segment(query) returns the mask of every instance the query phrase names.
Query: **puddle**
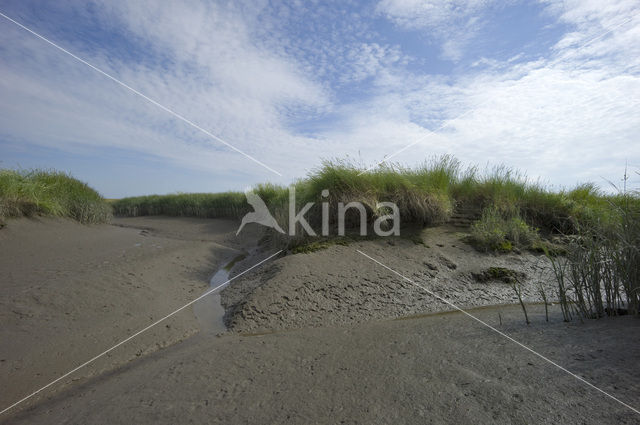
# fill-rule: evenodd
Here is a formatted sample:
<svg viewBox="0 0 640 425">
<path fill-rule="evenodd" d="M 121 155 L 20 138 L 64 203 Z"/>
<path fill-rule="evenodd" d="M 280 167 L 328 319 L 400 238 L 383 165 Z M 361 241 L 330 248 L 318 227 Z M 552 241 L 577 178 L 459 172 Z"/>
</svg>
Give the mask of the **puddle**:
<svg viewBox="0 0 640 425">
<path fill-rule="evenodd" d="M 223 269 L 228 271 L 229 273 L 235 265 L 236 264 L 240 261 L 244 260 L 248 255 L 249 254 L 244 253 L 237 256 L 231 261 L 227 264 L 225 265 Z M 212 284 L 211 282 L 211 286 L 214 286 L 213 282 Z"/>
<path fill-rule="evenodd" d="M 221 303 L 220 291 L 224 288 L 221 288 L 215 292 L 208 295 L 195 303 L 193 307 L 194 313 L 199 323 L 201 331 L 216 334 L 225 332 L 227 329 L 224 323 L 224 315 L 225 311 Z M 227 263 L 216 272 L 211 279 L 208 290 L 220 286 L 229 280 L 229 276 L 235 264 L 240 261 L 246 258 L 247 254 L 240 254 Z"/>
</svg>

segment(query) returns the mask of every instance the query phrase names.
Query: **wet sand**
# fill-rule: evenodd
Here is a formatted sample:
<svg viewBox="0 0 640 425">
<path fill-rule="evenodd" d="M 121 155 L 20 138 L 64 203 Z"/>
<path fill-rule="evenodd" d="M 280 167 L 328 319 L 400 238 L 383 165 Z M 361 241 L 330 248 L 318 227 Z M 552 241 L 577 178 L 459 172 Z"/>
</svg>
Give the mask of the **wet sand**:
<svg viewBox="0 0 640 425">
<path fill-rule="evenodd" d="M 60 392 L 13 416 L 7 423 L 79 423 L 102 424 L 125 423 L 368 423 L 597 424 L 637 424 L 638 415 L 518 346 L 458 313 L 407 320 L 376 322 L 341 328 L 316 328 L 256 336 L 229 335 L 217 338 L 199 335 Z M 531 309 L 533 325 L 526 327 L 518 307 L 502 308 L 503 326 L 499 325 L 496 311 L 479 310 L 479 317 L 630 404 L 637 406 L 640 392 L 637 342 L 640 337 L 640 324 L 636 318 L 625 317 L 565 325 L 555 314 L 552 323 L 545 323 L 542 308 Z"/>
<path fill-rule="evenodd" d="M 283 257 L 237 280 L 222 294 L 231 330 L 221 335 L 197 331 L 201 326 L 191 308 L 184 311 L 0 417 L 0 423 L 478 423 L 637 423 L 637 414 L 460 313 L 429 315 L 400 320 L 392 319 L 446 308 L 356 253 L 357 247 L 413 278 L 426 280 L 435 289 L 471 306 L 513 301 L 510 288 L 501 282 L 474 282 L 470 273 L 481 266 L 508 265 L 529 271 L 526 298 L 534 301 L 537 264 L 524 256 L 488 257 L 467 250 L 455 232 L 428 228 L 424 236 L 428 247 L 405 240 L 369 241 L 308 254 Z M 16 220 L 0 232 L 2 282 L 0 374 L 3 407 L 25 395 L 204 292 L 214 271 L 255 242 L 255 234 L 235 239 L 236 222 L 170 218 L 117 219 L 114 226 L 82 226 L 62 220 Z M 553 306 L 550 323 L 545 322 L 543 306 L 529 306 L 532 325 L 526 326 L 519 306 L 507 306 L 474 310 L 474 314 L 636 408 L 640 399 L 640 319 L 629 317 L 565 324 Z M 235 273 L 248 267 L 249 258 L 236 264 Z"/>
<path fill-rule="evenodd" d="M 231 238 L 236 227 L 236 222 L 184 219 L 145 218 L 141 219 L 116 219 L 113 225 L 83 226 L 71 221 L 54 219 L 12 220 L 0 233 L 0 285 L 3 295 L 0 301 L 0 376 L 2 380 L 0 404 L 5 407 L 196 297 L 206 290 L 212 273 L 224 259 L 240 252 L 240 242 Z M 125 362 L 181 340 L 200 329 L 190 309 L 180 313 L 169 322 L 152 329 L 129 343 L 124 350 L 114 352 L 70 377 L 63 384 L 108 370 Z"/>
</svg>

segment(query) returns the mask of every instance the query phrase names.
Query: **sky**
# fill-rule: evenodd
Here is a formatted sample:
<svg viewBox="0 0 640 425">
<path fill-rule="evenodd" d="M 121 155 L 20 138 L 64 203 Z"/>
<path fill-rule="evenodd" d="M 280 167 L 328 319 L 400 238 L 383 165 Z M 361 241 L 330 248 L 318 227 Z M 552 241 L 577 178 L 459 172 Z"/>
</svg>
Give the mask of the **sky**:
<svg viewBox="0 0 640 425">
<path fill-rule="evenodd" d="M 608 188 L 607 180 L 619 184 L 628 163 L 632 186 L 640 185 L 640 123 L 640 4 L 639 0 L 495 1 L 490 0 L 272 1 L 61 1 L 3 0 L 0 12 L 150 99 L 154 104 L 0 15 L 0 168 L 44 168 L 68 171 L 110 198 L 154 193 L 239 191 L 259 182 L 287 184 L 319 167 L 323 160 L 346 159 L 369 168 L 384 160 L 412 167 L 441 154 L 452 154 L 466 165 L 478 165 L 482 170 L 503 163 L 519 170 L 529 178 L 559 189 L 590 181 Z"/>
</svg>

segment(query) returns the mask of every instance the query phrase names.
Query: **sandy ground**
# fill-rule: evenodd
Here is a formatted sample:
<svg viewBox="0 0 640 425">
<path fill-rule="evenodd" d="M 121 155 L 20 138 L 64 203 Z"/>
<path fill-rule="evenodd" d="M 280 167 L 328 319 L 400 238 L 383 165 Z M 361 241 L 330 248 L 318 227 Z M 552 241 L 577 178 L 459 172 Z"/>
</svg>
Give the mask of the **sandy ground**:
<svg viewBox="0 0 640 425">
<path fill-rule="evenodd" d="M 347 246 L 336 245 L 313 253 L 287 256 L 265 266 L 250 276 L 240 278 L 222 291 L 222 303 L 228 311 L 226 319 L 228 326 L 237 332 L 258 332 L 266 330 L 300 328 L 313 326 L 346 325 L 372 320 L 387 319 L 428 312 L 451 310 L 450 306 L 410 283 L 402 280 L 389 280 L 389 272 L 355 250 L 360 250 L 459 307 L 518 303 L 517 296 L 511 285 L 498 279 L 479 281 L 475 276 L 492 267 L 503 267 L 521 274 L 522 295 L 525 302 L 541 302 L 540 285 L 544 288 L 549 300 L 555 300 L 555 290 L 549 261 L 542 255 L 527 253 L 500 255 L 481 253 L 463 241 L 465 235 L 456 228 L 441 226 L 422 230 L 420 236 L 425 245 L 403 238 L 354 242 Z M 238 268 L 248 267 L 254 259 L 248 257 Z"/>
<path fill-rule="evenodd" d="M 192 310 L 188 309 L 0 417 L 2 423 L 497 423 L 639 423 L 637 414 L 460 313 L 422 314 L 450 308 L 416 289 L 356 252 L 358 248 L 452 301 L 467 306 L 515 302 L 515 295 L 509 285 L 498 281 L 478 282 L 472 275 L 491 266 L 509 267 L 522 273 L 526 300 L 537 300 L 537 281 L 547 282 L 539 257 L 528 254 L 496 256 L 477 253 L 460 241 L 461 235 L 445 227 L 424 230 L 425 246 L 401 238 L 388 241 L 365 241 L 307 254 L 282 257 L 234 281 L 222 294 L 231 331 L 219 336 L 200 331 Z M 113 226 L 83 226 L 60 220 L 17 220 L 0 231 L 1 306 L 0 399 L 4 407 L 201 294 L 214 271 L 255 243 L 255 233 L 235 238 L 236 223 L 227 221 L 165 218 L 117 219 Z M 472 313 L 638 409 L 640 402 L 640 319 L 629 317 L 565 324 L 554 305 L 550 324 L 544 321 L 544 307 L 528 307 L 533 324 L 526 326 L 518 305 L 476 309 Z M 269 252 L 264 251 L 235 265 L 238 273 Z M 390 319 L 423 313 L 404 320 Z"/>
<path fill-rule="evenodd" d="M 13 220 L 0 233 L 0 286 L 2 294 L 0 301 L 0 376 L 3 384 L 0 393 L 0 405 L 6 406 L 64 373 L 201 294 L 207 288 L 209 277 L 222 260 L 239 252 L 239 241 L 230 238 L 236 227 L 235 222 L 185 219 L 144 218 L 114 220 L 115 225 L 83 226 L 70 221 L 49 219 Z M 126 350 L 117 351 L 74 375 L 67 382 L 91 374 L 99 373 L 141 355 L 178 341 L 198 331 L 198 325 L 190 310 L 178 314 L 171 322 L 153 329 L 130 343 Z"/>
<path fill-rule="evenodd" d="M 5 423 L 27 424 L 202 423 L 328 423 L 369 423 L 590 424 L 637 424 L 639 415 L 459 313 L 408 320 L 377 322 L 342 328 L 315 328 L 253 337 L 234 334 L 217 338 L 195 337 L 132 362 L 122 368 L 80 383 L 12 416 Z M 554 316 L 553 323 L 545 323 L 540 307 L 532 311 L 533 324 L 527 328 L 517 307 L 502 308 L 503 321 L 510 323 L 500 327 L 495 311 L 478 311 L 479 317 L 625 401 L 637 406 L 640 392 L 639 350 L 640 326 L 638 319 L 627 317 L 567 325 Z"/>
</svg>

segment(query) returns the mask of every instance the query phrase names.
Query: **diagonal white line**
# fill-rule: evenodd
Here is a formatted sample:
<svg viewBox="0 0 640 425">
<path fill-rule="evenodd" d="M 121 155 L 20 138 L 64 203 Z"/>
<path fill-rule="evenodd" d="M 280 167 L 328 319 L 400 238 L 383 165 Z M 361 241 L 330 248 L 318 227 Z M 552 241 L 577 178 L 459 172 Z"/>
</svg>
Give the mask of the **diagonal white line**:
<svg viewBox="0 0 640 425">
<path fill-rule="evenodd" d="M 201 127 L 188 119 L 156 101 L 95 66 L 84 60 L 60 46 L 4 14 L 0 11 L 0 15 L 4 18 L 37 37 L 59 50 L 63 52 L 96 71 L 123 87 L 127 89 L 163 110 L 213 139 L 225 145 L 231 149 L 237 152 L 275 174 L 282 177 L 282 174 L 250 155 L 232 145 L 224 140 Z"/>
<path fill-rule="evenodd" d="M 184 305 L 144 328 L 116 344 L 110 348 L 97 355 L 73 369 L 11 405 L 0 411 L 0 415 L 6 412 L 21 403 L 25 401 L 51 386 L 110 352 L 146 331 L 150 329 L 200 300 L 226 285 L 230 282 L 262 264 L 281 253 L 281 249 L 267 258 L 261 261 L 249 268 L 236 275 L 232 278 L 214 288 L 209 290 L 200 296 Z"/>
<path fill-rule="evenodd" d="M 483 321 L 477 317 L 459 307 L 431 291 L 425 287 L 408 278 L 365 253 L 356 249 L 357 252 L 410 283 L 426 292 L 430 295 L 445 303 L 500 335 L 556 367 L 577 379 L 592 388 L 596 390 L 640 415 L 640 411 L 612 395 L 597 387 L 578 375 L 572 372 L 532 349 Z"/>
<path fill-rule="evenodd" d="M 430 136 L 434 135 L 439 131 L 456 121 L 479 109 L 481 107 L 491 101 L 494 98 L 489 98 L 474 107 L 455 117 L 447 120 L 434 130 L 425 129 L 427 133 L 405 146 L 391 154 L 384 157 L 384 159 L 367 168 L 358 174 L 362 174 L 372 170 L 381 164 L 386 162 L 413 146 L 422 142 Z M 573 50 L 567 55 L 557 59 L 548 63 L 547 66 L 553 66 L 565 61 L 574 56 L 579 52 L 616 29 L 633 20 L 639 13 L 610 28 L 601 34 L 589 40 L 588 42 Z"/>
</svg>

